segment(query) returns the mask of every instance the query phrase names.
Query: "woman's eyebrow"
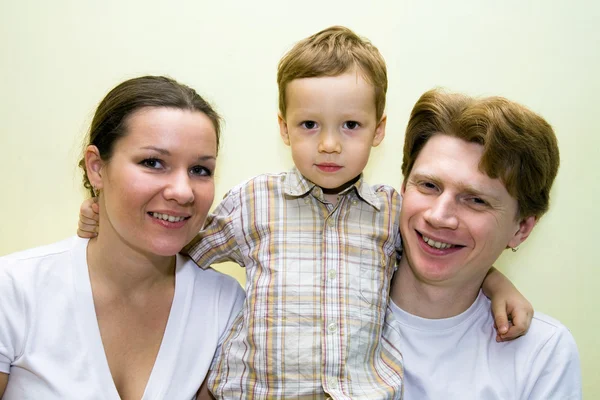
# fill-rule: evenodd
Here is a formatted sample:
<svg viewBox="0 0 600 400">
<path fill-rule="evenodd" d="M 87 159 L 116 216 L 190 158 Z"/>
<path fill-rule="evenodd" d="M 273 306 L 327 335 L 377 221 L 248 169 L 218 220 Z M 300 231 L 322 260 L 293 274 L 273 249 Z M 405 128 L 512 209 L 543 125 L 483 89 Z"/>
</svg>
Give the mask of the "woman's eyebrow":
<svg viewBox="0 0 600 400">
<path fill-rule="evenodd" d="M 146 150 L 150 150 L 155 151 L 163 155 L 169 156 L 172 154 L 166 149 L 154 146 L 145 146 L 140 149 Z M 209 161 L 216 160 L 216 156 L 212 155 L 200 155 L 196 158 L 200 161 Z"/>
</svg>

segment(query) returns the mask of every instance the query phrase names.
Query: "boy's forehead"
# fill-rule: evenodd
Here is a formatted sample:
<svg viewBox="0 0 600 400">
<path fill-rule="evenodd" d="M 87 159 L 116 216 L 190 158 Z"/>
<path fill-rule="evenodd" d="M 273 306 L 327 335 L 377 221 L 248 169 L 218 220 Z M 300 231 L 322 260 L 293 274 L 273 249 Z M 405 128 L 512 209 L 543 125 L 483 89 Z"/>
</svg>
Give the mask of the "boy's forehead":
<svg viewBox="0 0 600 400">
<path fill-rule="evenodd" d="M 346 108 L 366 111 L 371 108 L 375 109 L 375 92 L 374 87 L 361 76 L 354 71 L 350 71 L 340 75 L 303 78 L 294 79 L 288 85 L 286 92 L 286 107 L 308 108 L 312 108 L 316 106 L 322 106 L 338 104 L 343 104 Z"/>
</svg>

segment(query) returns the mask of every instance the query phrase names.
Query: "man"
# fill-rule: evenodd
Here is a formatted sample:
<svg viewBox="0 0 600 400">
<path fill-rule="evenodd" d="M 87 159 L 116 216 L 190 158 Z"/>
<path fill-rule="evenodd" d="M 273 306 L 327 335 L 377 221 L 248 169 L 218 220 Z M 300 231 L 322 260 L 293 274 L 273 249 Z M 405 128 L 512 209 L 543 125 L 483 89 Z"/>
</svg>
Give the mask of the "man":
<svg viewBox="0 0 600 400">
<path fill-rule="evenodd" d="M 400 221 L 404 252 L 391 289 L 391 307 L 396 320 L 392 324 L 403 336 L 400 345 L 405 364 L 405 399 L 581 399 L 581 376 L 578 352 L 572 335 L 560 322 L 536 312 L 528 333 L 515 341 L 497 343 L 489 300 L 480 293 L 480 287 L 489 268 L 506 248 L 516 249 L 529 235 L 539 219 L 548 209 L 550 189 L 558 169 L 559 154 L 554 131 L 544 119 L 522 106 L 501 98 L 474 99 L 462 95 L 431 91 L 422 96 L 413 109 L 406 133 L 403 166 L 404 182 L 402 188 L 403 202 Z"/>
</svg>

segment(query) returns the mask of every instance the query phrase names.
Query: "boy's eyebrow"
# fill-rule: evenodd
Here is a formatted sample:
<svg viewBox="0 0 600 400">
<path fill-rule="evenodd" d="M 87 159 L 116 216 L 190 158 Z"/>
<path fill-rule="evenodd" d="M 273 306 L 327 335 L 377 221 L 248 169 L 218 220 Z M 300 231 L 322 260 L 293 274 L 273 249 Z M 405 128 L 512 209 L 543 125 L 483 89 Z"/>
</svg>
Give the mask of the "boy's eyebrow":
<svg viewBox="0 0 600 400">
<path fill-rule="evenodd" d="M 166 149 L 154 146 L 145 146 L 140 149 L 147 150 L 152 150 L 166 156 L 171 156 L 171 153 Z M 206 155 L 202 156 L 198 156 L 197 158 L 201 161 L 205 161 L 216 160 L 216 156 L 210 155 Z"/>
</svg>

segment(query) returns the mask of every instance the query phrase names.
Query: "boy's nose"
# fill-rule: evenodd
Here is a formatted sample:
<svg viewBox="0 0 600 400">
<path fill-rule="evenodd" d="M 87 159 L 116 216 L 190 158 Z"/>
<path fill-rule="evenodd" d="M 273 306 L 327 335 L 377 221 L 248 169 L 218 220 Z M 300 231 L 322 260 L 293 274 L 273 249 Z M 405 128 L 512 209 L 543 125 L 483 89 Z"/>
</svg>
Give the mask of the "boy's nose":
<svg viewBox="0 0 600 400">
<path fill-rule="evenodd" d="M 341 153 L 341 142 L 338 133 L 330 130 L 325 130 L 321 132 L 319 139 L 319 149 L 318 147 L 319 152 L 328 153 Z"/>
</svg>

